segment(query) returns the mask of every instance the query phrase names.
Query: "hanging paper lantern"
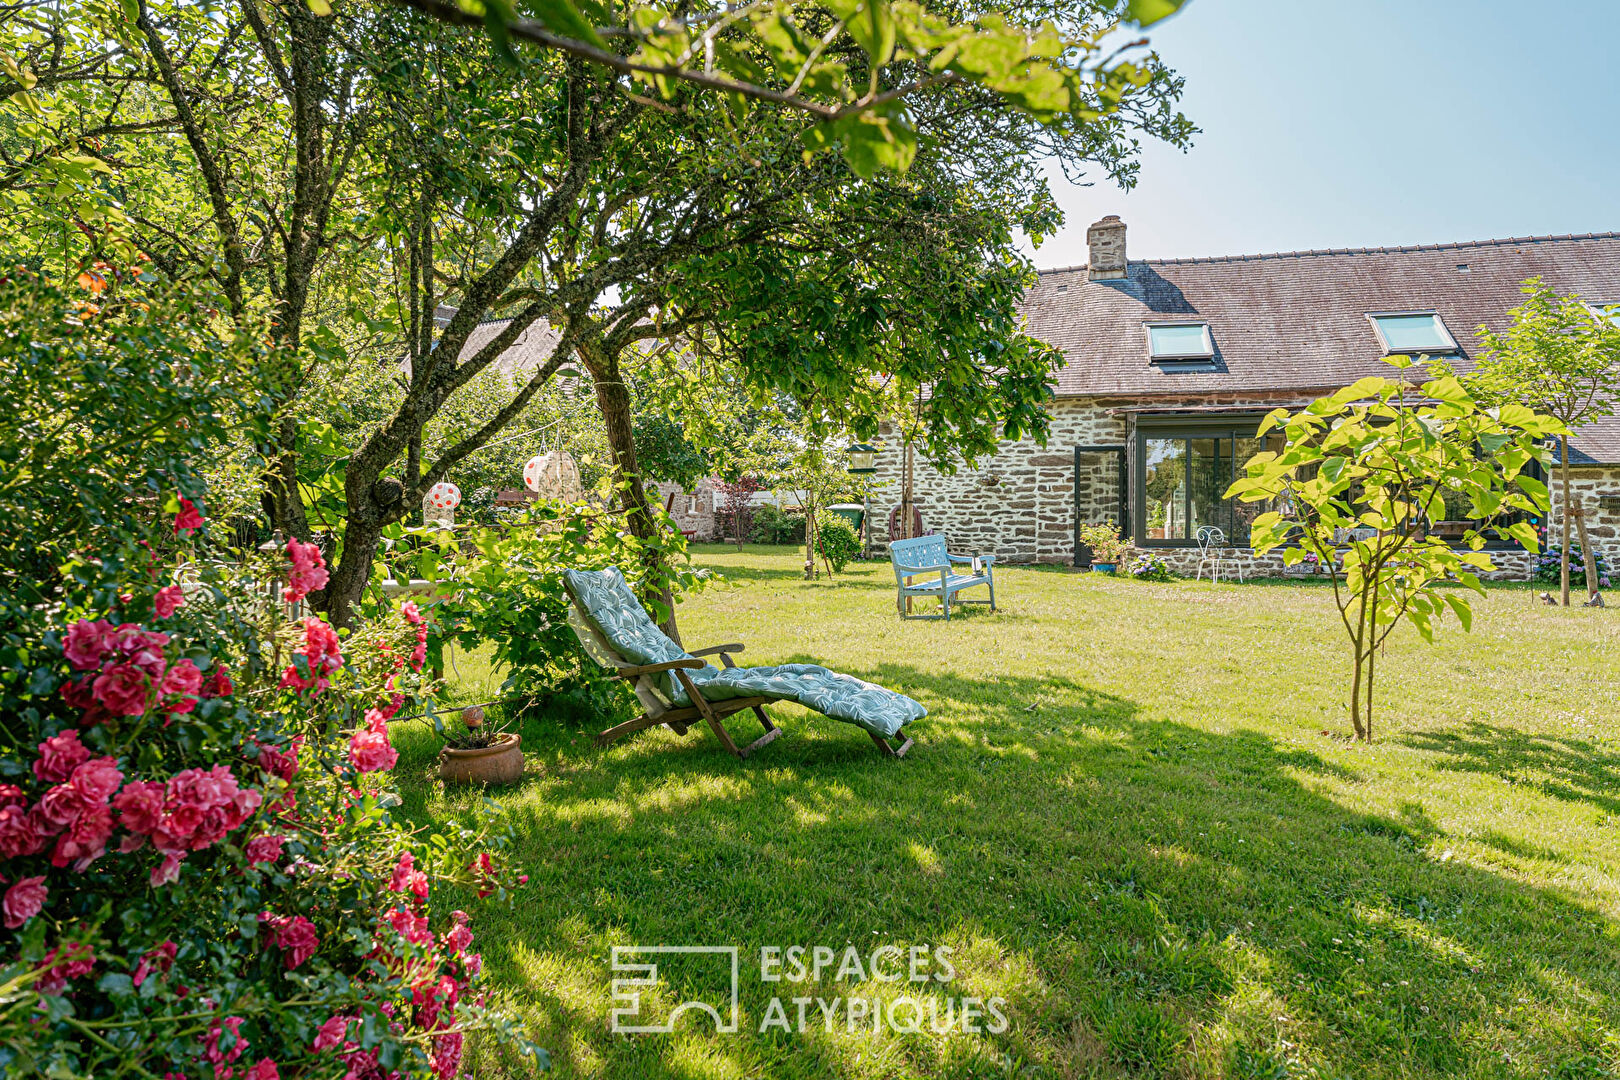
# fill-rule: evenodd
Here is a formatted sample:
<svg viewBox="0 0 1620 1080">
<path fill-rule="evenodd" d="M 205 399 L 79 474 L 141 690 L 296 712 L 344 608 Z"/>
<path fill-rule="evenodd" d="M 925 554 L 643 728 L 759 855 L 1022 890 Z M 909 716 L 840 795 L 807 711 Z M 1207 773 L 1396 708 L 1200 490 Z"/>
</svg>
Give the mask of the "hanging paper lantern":
<svg viewBox="0 0 1620 1080">
<path fill-rule="evenodd" d="M 459 489 L 455 485 L 448 482 L 441 482 L 436 484 L 429 490 L 427 498 L 429 506 L 438 510 L 454 510 L 460 503 L 462 498 Z"/>
<path fill-rule="evenodd" d="M 524 468 L 524 482 L 529 489 L 538 493 L 541 497 L 559 499 L 566 502 L 573 502 L 583 498 L 584 493 L 578 468 L 571 455 L 565 451 L 557 450 L 531 459 Z"/>
</svg>

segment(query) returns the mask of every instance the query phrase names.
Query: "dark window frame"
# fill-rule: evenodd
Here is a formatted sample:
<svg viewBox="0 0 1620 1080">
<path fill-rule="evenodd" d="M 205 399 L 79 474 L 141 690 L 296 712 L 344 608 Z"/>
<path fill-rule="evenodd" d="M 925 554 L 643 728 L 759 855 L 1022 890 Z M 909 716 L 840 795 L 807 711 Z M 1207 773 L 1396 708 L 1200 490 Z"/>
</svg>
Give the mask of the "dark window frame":
<svg viewBox="0 0 1620 1080">
<path fill-rule="evenodd" d="M 1131 460 L 1129 464 L 1130 487 L 1125 514 L 1133 527 L 1127 534 L 1138 548 L 1190 548 L 1198 546 L 1195 538 L 1147 538 L 1146 475 L 1146 443 L 1148 439 L 1180 439 L 1187 443 L 1199 439 L 1231 439 L 1235 453 L 1226 455 L 1229 475 L 1227 486 L 1237 478 L 1240 463 L 1236 461 L 1235 444 L 1236 439 L 1253 439 L 1261 421 L 1268 413 L 1225 413 L 1207 417 L 1191 416 L 1137 417 L 1129 444 Z M 1515 540 L 1486 540 L 1483 551 L 1524 550 Z M 1236 531 L 1233 500 L 1225 499 L 1228 521 L 1220 525 L 1231 542 Z M 1547 473 L 1538 462 L 1531 462 L 1524 472 L 1545 482 Z M 1185 515 L 1190 519 L 1193 483 L 1187 483 Z M 1466 546 L 1458 539 L 1451 545 L 1460 548 Z"/>
</svg>

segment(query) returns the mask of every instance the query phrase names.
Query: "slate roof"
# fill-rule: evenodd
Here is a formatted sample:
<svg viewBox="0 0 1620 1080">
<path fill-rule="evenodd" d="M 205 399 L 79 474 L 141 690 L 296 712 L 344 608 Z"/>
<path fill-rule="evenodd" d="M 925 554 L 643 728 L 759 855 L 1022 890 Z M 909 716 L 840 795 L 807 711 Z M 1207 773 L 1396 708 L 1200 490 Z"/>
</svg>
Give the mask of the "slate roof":
<svg viewBox="0 0 1620 1080">
<path fill-rule="evenodd" d="M 1598 302 L 1620 303 L 1620 232 L 1401 247 L 1328 250 L 1210 258 L 1131 261 L 1126 279 L 1089 282 L 1084 266 L 1042 271 L 1023 304 L 1031 334 L 1061 349 L 1069 361 L 1057 377 L 1058 396 L 1148 397 L 1289 391 L 1305 394 L 1346 385 L 1365 375 L 1390 373 L 1367 313 L 1432 310 L 1440 314 L 1469 364 L 1478 325 L 1505 329 L 1507 311 L 1522 301 L 1521 282 L 1537 275 L 1560 293 L 1578 293 Z M 1214 371 L 1172 371 L 1149 363 L 1143 323 L 1182 318 L 1208 320 L 1216 353 Z M 1620 463 L 1620 420 L 1608 420 L 1582 431 L 1574 442 L 1572 462 Z"/>
<path fill-rule="evenodd" d="M 526 376 L 545 363 L 551 356 L 562 335 L 543 318 L 530 325 L 512 346 L 503 352 L 491 366 L 511 377 L 522 375 Z M 508 325 L 509 319 L 501 318 L 482 321 L 476 325 L 458 356 L 458 360 L 468 360 Z M 434 319 L 436 327 L 442 330 L 457 310 L 452 306 L 440 305 L 435 309 Z"/>
</svg>

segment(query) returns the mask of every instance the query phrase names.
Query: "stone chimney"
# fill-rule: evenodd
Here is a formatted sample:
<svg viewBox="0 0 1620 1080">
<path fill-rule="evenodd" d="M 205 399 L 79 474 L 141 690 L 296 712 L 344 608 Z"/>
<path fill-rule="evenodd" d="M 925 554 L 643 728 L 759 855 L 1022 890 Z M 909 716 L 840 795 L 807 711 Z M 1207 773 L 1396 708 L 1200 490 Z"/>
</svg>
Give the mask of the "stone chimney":
<svg viewBox="0 0 1620 1080">
<path fill-rule="evenodd" d="M 1117 215 L 1107 215 L 1089 227 L 1087 233 L 1089 253 L 1088 280 L 1124 279 L 1127 275 L 1126 226 Z"/>
</svg>

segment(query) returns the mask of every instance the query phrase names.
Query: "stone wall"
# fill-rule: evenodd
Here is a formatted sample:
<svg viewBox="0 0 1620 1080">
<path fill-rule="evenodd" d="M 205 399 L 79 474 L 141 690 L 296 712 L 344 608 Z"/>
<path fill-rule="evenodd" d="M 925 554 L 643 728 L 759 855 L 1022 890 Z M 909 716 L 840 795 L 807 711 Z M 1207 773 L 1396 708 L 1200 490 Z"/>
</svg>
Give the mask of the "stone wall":
<svg viewBox="0 0 1620 1080">
<path fill-rule="evenodd" d="M 1601 552 L 1612 568 L 1620 568 L 1620 467 L 1584 467 L 1571 464 L 1571 492 L 1583 508 L 1589 536 L 1596 550 Z M 1560 469 L 1554 465 L 1550 484 L 1552 504 L 1549 520 L 1549 538 L 1556 543 L 1561 537 L 1562 525 Z M 1578 532 L 1572 524 L 1571 531 L 1572 543 L 1579 544 Z"/>
<path fill-rule="evenodd" d="M 1002 442 L 994 455 L 945 475 L 917 460 L 914 497 L 926 530 L 945 534 L 953 551 L 962 554 L 992 553 L 1005 562 L 1073 564 L 1077 446 L 1131 445 L 1135 437 L 1134 411 L 1147 403 L 1140 400 L 1060 397 L 1052 406 L 1052 423 L 1045 448 L 1028 439 Z M 1572 488 L 1584 501 L 1590 533 L 1613 567 L 1620 568 L 1620 467 L 1575 468 Z M 873 537 L 879 544 L 887 542 L 890 512 L 900 501 L 901 447 L 892 430 L 884 430 L 872 487 Z M 1267 397 L 1212 396 L 1151 402 L 1155 409 L 1267 408 L 1299 404 L 1313 395 L 1290 394 Z M 1104 505 L 1118 488 L 1116 458 L 1092 453 L 1081 458 L 1081 490 Z M 1524 552 L 1498 551 L 1491 554 L 1499 569 L 1486 577 L 1501 580 L 1523 580 L 1532 575 L 1532 558 Z M 1279 553 L 1257 558 L 1247 549 L 1237 550 L 1246 576 L 1279 576 L 1285 573 Z M 1153 548 L 1177 573 L 1194 574 L 1199 558 L 1196 548 Z M 1552 527 L 1558 529 L 1555 481 Z M 1600 506 L 1601 496 L 1611 496 L 1611 506 Z"/>
<path fill-rule="evenodd" d="M 696 541 L 709 541 L 719 538 L 716 517 L 716 493 L 711 479 L 699 480 L 693 491 L 689 492 L 672 482 L 657 483 L 656 496 L 658 507 L 667 507 L 681 530 L 694 532 Z"/>
<path fill-rule="evenodd" d="M 1053 405 L 1051 431 L 1044 449 L 1030 439 L 1001 443 L 995 454 L 947 475 L 935 471 L 919 459 L 914 468 L 914 498 L 926 529 L 945 534 L 954 552 L 968 554 L 993 554 L 1008 562 L 1072 562 L 1074 551 L 1074 446 L 1123 443 L 1126 437 L 1126 418 L 1096 399 L 1059 399 Z M 873 539 L 886 543 L 891 509 L 899 504 L 902 450 L 892 432 L 884 431 L 872 485 Z"/>
</svg>

